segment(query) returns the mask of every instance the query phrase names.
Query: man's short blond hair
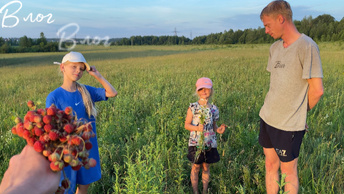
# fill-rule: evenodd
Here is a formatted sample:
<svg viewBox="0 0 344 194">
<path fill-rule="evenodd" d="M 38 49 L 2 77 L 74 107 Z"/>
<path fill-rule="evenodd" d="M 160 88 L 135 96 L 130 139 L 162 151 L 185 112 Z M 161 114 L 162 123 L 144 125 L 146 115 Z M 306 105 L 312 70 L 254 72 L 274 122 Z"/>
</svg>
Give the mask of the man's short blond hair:
<svg viewBox="0 0 344 194">
<path fill-rule="evenodd" d="M 276 17 L 280 14 L 281 15 L 288 21 L 292 22 L 292 12 L 291 7 L 289 3 L 283 0 L 275 0 L 277 1 L 273 1 L 266 6 L 262 11 L 260 17 L 262 20 L 263 16 L 271 16 Z"/>
</svg>

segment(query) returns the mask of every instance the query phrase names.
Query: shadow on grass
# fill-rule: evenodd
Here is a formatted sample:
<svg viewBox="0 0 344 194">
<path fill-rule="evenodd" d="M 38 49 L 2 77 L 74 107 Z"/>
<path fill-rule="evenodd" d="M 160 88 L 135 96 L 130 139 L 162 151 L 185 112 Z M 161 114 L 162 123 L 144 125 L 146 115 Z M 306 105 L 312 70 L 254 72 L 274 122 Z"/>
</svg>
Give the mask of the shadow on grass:
<svg viewBox="0 0 344 194">
<path fill-rule="evenodd" d="M 144 50 L 146 51 L 141 51 L 119 52 L 112 51 L 104 52 L 84 52 L 83 54 L 87 61 L 110 60 L 122 59 L 129 58 L 136 58 L 156 56 L 163 56 L 177 54 L 181 53 L 198 52 L 194 51 L 189 50 L 189 51 L 182 50 L 178 51 L 172 50 Z M 63 56 L 68 52 L 60 52 L 58 53 L 50 53 L 52 54 L 44 53 L 34 53 L 33 52 L 31 56 L 27 56 L 31 53 L 15 54 L 19 57 L 3 58 L 0 57 L 0 67 L 11 66 L 32 66 L 30 65 L 38 66 L 42 65 L 53 64 L 54 61 L 58 62 L 62 61 Z"/>
</svg>

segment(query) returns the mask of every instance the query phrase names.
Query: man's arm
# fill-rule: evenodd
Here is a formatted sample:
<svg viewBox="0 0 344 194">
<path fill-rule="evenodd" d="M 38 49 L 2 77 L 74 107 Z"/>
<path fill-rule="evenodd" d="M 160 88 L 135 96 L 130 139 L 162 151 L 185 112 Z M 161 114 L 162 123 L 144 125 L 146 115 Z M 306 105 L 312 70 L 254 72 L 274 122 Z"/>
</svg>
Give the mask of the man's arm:
<svg viewBox="0 0 344 194">
<path fill-rule="evenodd" d="M 311 110 L 318 102 L 321 98 L 321 95 L 322 97 L 324 91 L 323 87 L 322 78 L 312 78 L 307 80 L 309 84 L 308 97 L 308 110 Z"/>
</svg>

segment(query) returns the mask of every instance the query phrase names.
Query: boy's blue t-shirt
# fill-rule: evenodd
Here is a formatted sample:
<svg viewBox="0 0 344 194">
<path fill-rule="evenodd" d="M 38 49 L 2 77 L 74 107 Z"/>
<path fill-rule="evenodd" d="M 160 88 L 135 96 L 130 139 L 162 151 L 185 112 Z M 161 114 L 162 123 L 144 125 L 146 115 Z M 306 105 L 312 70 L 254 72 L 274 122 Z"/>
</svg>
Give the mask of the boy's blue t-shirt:
<svg viewBox="0 0 344 194">
<path fill-rule="evenodd" d="M 53 103 L 58 109 L 63 110 L 69 106 L 73 108 L 73 114 L 77 116 L 78 119 L 84 119 L 85 122 L 92 122 L 93 131 L 96 135 L 96 137 L 90 139 L 92 144 L 92 148 L 89 152 L 89 158 L 93 158 L 97 161 L 97 165 L 94 168 L 86 169 L 83 167 L 78 171 L 72 170 L 70 166 L 64 168 L 66 174 L 68 178 L 71 182 L 71 187 L 68 191 L 68 193 L 74 193 L 77 184 L 87 185 L 100 179 L 101 177 L 100 161 L 98 148 L 96 128 L 95 119 L 92 115 L 89 119 L 82 98 L 81 94 L 78 90 L 74 92 L 65 91 L 61 86 L 53 91 L 47 96 L 46 103 L 46 107 L 50 107 Z M 84 85 L 89 92 L 93 102 L 106 101 L 107 99 L 104 88 L 97 88 L 90 86 Z M 64 180 L 63 174 L 61 174 L 61 180 Z"/>
</svg>

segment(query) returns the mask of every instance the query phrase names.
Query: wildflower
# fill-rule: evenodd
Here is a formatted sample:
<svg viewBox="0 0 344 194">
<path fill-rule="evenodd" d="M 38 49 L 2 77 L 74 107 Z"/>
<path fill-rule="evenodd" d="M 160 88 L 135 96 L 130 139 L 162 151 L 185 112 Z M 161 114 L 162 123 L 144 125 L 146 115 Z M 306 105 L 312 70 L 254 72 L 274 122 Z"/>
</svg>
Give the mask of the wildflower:
<svg viewBox="0 0 344 194">
<path fill-rule="evenodd" d="M 208 149 L 204 141 L 204 131 L 198 133 L 200 133 L 200 138 L 198 143 L 197 150 L 195 154 L 195 161 L 197 161 L 202 151 Z M 209 113 L 210 111 L 208 107 L 207 109 L 207 105 L 203 105 L 199 110 L 199 114 L 200 124 L 205 124 L 205 123 L 209 118 Z"/>
</svg>

